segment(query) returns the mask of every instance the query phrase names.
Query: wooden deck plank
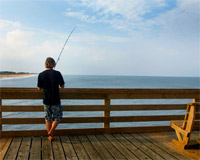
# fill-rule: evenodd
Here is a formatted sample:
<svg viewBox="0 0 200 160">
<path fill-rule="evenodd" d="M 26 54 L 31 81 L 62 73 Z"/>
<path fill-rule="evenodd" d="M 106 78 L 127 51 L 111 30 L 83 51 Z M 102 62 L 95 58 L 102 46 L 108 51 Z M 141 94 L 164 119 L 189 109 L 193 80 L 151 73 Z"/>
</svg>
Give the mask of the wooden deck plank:
<svg viewBox="0 0 200 160">
<path fill-rule="evenodd" d="M 200 139 L 200 132 L 198 131 L 192 131 L 191 138 L 192 140 L 196 140 L 197 138 Z"/>
<path fill-rule="evenodd" d="M 155 145 L 156 145 L 161 148 L 165 151 L 172 155 L 177 159 L 182 160 L 188 160 L 188 158 L 187 158 L 182 155 L 178 153 L 174 150 L 162 144 L 164 143 L 158 138 L 160 137 L 156 138 L 152 138 L 145 133 L 140 133 L 140 135 L 144 137 L 145 138 L 146 138 L 150 141 Z"/>
<path fill-rule="evenodd" d="M 78 160 L 78 158 L 75 152 L 70 140 L 68 136 L 63 136 L 59 137 L 61 138 L 62 143 L 66 158 L 70 160 Z"/>
<path fill-rule="evenodd" d="M 100 160 L 102 159 L 98 152 L 96 150 L 94 146 L 93 146 L 85 135 L 81 135 L 83 136 L 78 136 L 80 140 L 86 151 L 91 159 Z"/>
<path fill-rule="evenodd" d="M 18 138 L 13 138 L 13 140 L 8 150 L 8 151 L 5 156 L 4 160 L 15 160 L 17 156 L 18 152 L 21 142 L 22 138 L 20 137 L 16 137 Z"/>
<path fill-rule="evenodd" d="M 136 139 L 136 138 L 129 134 L 122 134 L 124 137 L 132 143 L 139 148 L 144 152 L 146 153 L 144 154 L 146 154 L 151 158 L 154 160 L 163 160 L 163 158 L 158 155 L 158 154 L 153 151 L 153 149 L 146 147 L 148 146 L 143 145 L 143 143 L 142 143 Z"/>
<path fill-rule="evenodd" d="M 196 149 L 181 149 L 173 144 L 171 140 L 176 137 L 175 132 L 156 132 L 152 133 L 147 133 L 117 134 L 109 135 L 111 134 L 101 135 L 92 135 L 64 136 L 58 137 L 52 144 L 48 141 L 47 137 L 43 137 L 42 142 L 40 137 L 27 137 L 21 138 L 23 137 L 5 138 L 0 139 L 1 159 L 5 153 L 5 160 L 24 159 L 50 159 L 54 160 L 53 153 L 55 154 L 55 159 L 71 159 L 75 160 L 80 159 L 124 159 L 154 159 L 152 160 L 161 159 L 168 159 L 189 160 L 187 159 L 195 160 L 199 160 L 200 156 L 200 150 L 195 148 Z M 194 140 L 200 136 L 198 131 L 193 131 L 192 134 L 191 139 Z M 132 158 L 129 153 L 133 154 L 137 158 Z"/>
<path fill-rule="evenodd" d="M 182 149 L 181 149 L 175 145 L 171 142 L 172 140 L 172 138 L 168 135 L 167 134 L 162 132 L 161 133 L 157 132 L 159 133 L 149 133 L 147 134 L 153 138 L 153 139 L 157 141 L 157 140 L 162 141 L 162 144 L 171 149 L 175 151 L 179 154 L 180 154 L 189 159 L 196 160 L 194 159 L 199 159 L 199 158 L 194 156 L 190 153 L 187 152 L 189 151 Z"/>
<path fill-rule="evenodd" d="M 140 159 L 144 159 L 146 160 L 151 159 L 150 157 L 143 152 L 136 146 L 134 145 L 124 137 L 120 134 L 114 134 L 113 136 L 119 141 L 126 147 L 134 154 Z"/>
<path fill-rule="evenodd" d="M 90 159 L 87 153 L 81 143 L 77 136 L 69 136 L 70 139 L 73 146 L 78 157 L 78 159 L 82 160 L 86 160 Z"/>
<path fill-rule="evenodd" d="M 52 142 L 52 144 L 54 159 L 57 160 L 61 160 L 65 159 L 65 157 L 62 146 L 60 139 L 58 136 L 53 137 L 56 139 Z"/>
<path fill-rule="evenodd" d="M 132 135 L 141 142 L 149 148 L 153 148 L 155 152 L 165 159 L 176 160 L 176 158 L 172 156 L 168 153 L 163 150 L 156 145 L 155 146 L 152 142 L 141 136 L 139 134 L 133 133 L 134 134 L 130 134 Z"/>
<path fill-rule="evenodd" d="M 123 145 L 116 139 L 111 135 L 107 134 L 105 134 L 105 136 L 118 150 L 128 159 L 140 159 L 137 157 L 131 152 Z"/>
<path fill-rule="evenodd" d="M 22 160 L 27 160 L 29 158 L 29 154 L 31 143 L 31 137 L 24 137 L 22 140 L 22 142 L 19 150 L 17 159 Z"/>
<path fill-rule="evenodd" d="M 112 155 L 115 159 L 118 159 L 123 160 L 127 158 L 123 156 L 120 151 L 111 144 L 104 135 L 96 135 L 97 138 L 104 146 Z"/>
<path fill-rule="evenodd" d="M 110 153 L 106 150 L 101 142 L 93 135 L 87 135 L 88 138 L 93 145 L 96 149 L 98 153 L 102 156 L 103 159 L 114 159 Z"/>
<path fill-rule="evenodd" d="M 52 146 L 50 141 L 49 141 L 47 137 L 43 137 L 42 140 L 42 159 L 47 160 L 53 160 Z"/>
<path fill-rule="evenodd" d="M 42 159 L 41 158 L 41 137 L 33 137 L 32 139 L 32 143 L 30 153 L 30 160 Z"/>
<path fill-rule="evenodd" d="M 4 157 L 12 141 L 12 138 L 1 138 L 0 141 L 0 160 L 2 160 Z"/>
</svg>

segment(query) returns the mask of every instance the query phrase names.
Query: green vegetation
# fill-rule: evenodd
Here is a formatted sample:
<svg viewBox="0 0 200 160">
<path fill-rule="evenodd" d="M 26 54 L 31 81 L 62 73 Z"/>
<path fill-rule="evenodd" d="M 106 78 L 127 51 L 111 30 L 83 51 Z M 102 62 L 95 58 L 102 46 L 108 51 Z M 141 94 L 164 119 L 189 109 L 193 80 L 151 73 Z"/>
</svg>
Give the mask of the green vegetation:
<svg viewBox="0 0 200 160">
<path fill-rule="evenodd" d="M 0 71 L 0 74 L 31 74 L 28 72 L 20 72 L 6 71 Z"/>
</svg>

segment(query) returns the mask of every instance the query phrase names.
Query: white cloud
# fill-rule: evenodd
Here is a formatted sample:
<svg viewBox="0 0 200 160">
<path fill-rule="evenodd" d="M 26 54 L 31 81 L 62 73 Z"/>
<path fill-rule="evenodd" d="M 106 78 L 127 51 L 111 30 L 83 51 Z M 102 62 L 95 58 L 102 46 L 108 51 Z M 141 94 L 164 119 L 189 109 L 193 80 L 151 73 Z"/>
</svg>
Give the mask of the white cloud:
<svg viewBox="0 0 200 160">
<path fill-rule="evenodd" d="M 31 41 L 32 34 L 31 32 L 27 32 L 19 30 L 13 30 L 8 32 L 7 32 L 5 37 L 0 39 L 0 48 L 1 58 L 22 58 L 22 59 L 27 57 L 31 55 L 32 54 L 30 41 Z"/>
<path fill-rule="evenodd" d="M 84 11 L 74 12 L 76 11 L 67 11 L 65 14 L 66 16 L 75 17 L 83 21 L 90 23 L 94 23 L 98 22 L 98 21 L 95 16 L 90 16 L 84 13 Z"/>
<path fill-rule="evenodd" d="M 185 31 L 189 32 L 190 35 L 192 31 L 198 33 L 198 31 L 200 23 L 200 1 L 193 0 L 189 1 L 185 0 L 181 0 L 177 2 L 177 8 L 175 8 L 172 10 L 164 14 L 162 14 L 154 20 L 162 24 L 165 28 L 173 30 L 180 31 L 180 29 L 185 29 Z"/>
<path fill-rule="evenodd" d="M 90 23 L 98 23 L 109 24 L 113 28 L 120 30 L 129 31 L 127 32 L 137 34 L 138 31 L 143 32 L 147 32 L 147 34 L 151 34 L 153 32 L 158 32 L 157 28 L 161 28 L 161 30 L 166 28 L 171 29 L 175 29 L 180 24 L 187 29 L 187 27 L 191 31 L 195 25 L 195 29 L 199 27 L 200 7 L 199 9 L 200 4 L 200 0 L 177 0 L 176 6 L 171 4 L 166 0 L 153 0 L 149 1 L 143 0 L 108 0 L 104 1 L 100 0 L 79 0 L 75 1 L 67 0 L 67 1 L 73 8 L 66 10 L 66 15 L 73 17 L 85 22 Z M 151 14 L 153 15 L 151 18 Z M 186 30 L 182 31 L 185 32 Z"/>
<path fill-rule="evenodd" d="M 13 22 L 8 20 L 0 19 L 0 29 L 7 29 L 5 30 L 16 28 L 20 28 L 21 27 L 21 23 L 17 22 Z"/>
<path fill-rule="evenodd" d="M 58 32 L 57 34 L 39 30 L 32 28 L 32 29 L 28 27 L 25 26 L 19 22 L 14 22 L 6 20 L 0 20 L 0 28 L 1 26 L 0 35 L 0 56 L 1 70 L 25 71 L 36 72 L 37 72 L 43 68 L 43 64 L 41 67 L 41 63 L 42 65 L 44 60 L 47 56 L 53 56 L 58 48 L 58 46 L 60 50 L 62 44 L 54 40 L 55 36 L 58 36 Z M 51 37 L 49 41 L 45 39 L 48 37 Z M 59 38 L 63 36 L 59 34 Z M 57 51 L 58 54 L 58 50 Z"/>
<path fill-rule="evenodd" d="M 141 18 L 139 17 L 147 13 L 153 9 L 158 7 L 162 7 L 165 5 L 165 1 L 163 0 L 153 0 L 149 2 L 148 2 L 144 0 L 125 0 L 127 1 L 121 0 L 109 0 L 105 1 L 97 0 L 92 1 L 88 0 L 82 0 L 82 5 L 93 9 L 93 11 L 99 11 L 101 15 L 106 15 L 110 16 L 115 15 L 119 15 L 123 17 L 128 20 L 136 20 Z"/>
<path fill-rule="evenodd" d="M 141 0 L 108 0 L 104 1 L 100 0 L 96 0 L 92 1 L 88 0 L 79 0 L 79 4 L 77 1 L 72 5 L 73 1 L 66 1 L 74 7 L 75 6 L 79 7 L 82 9 L 72 11 L 72 9 L 68 9 L 65 14 L 68 16 L 74 17 L 86 22 L 93 23 L 102 23 L 109 24 L 114 28 L 122 30 L 126 30 L 129 28 L 135 28 L 139 29 L 144 23 L 148 23 L 144 17 L 143 16 L 151 12 L 155 9 L 161 9 L 167 5 L 165 0 L 153 0 L 149 1 Z M 90 10 L 90 12 L 86 11 Z"/>
</svg>

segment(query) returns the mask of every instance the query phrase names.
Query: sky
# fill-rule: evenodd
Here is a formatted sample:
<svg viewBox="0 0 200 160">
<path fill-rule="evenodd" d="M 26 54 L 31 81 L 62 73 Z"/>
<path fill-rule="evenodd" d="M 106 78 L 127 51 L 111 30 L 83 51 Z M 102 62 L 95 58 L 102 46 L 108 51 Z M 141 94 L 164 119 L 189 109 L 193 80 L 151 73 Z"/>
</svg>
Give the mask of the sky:
<svg viewBox="0 0 200 160">
<path fill-rule="evenodd" d="M 56 60 L 71 30 L 76 27 L 65 48 L 55 69 L 64 74 L 75 75 L 122 75 L 145 76 L 173 76 L 200 77 L 200 0 L 100 0 L 4 0 L 0 0 L 0 71 L 30 72 L 38 73 L 45 70 L 44 64 L 46 57 L 52 57 Z"/>
</svg>

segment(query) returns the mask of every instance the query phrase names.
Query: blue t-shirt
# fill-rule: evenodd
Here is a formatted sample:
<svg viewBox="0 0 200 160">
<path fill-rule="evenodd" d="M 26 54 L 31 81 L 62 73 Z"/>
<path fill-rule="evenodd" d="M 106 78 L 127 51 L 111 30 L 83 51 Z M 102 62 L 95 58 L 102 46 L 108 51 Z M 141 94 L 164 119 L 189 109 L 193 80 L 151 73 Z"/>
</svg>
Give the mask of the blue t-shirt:
<svg viewBox="0 0 200 160">
<path fill-rule="evenodd" d="M 52 69 L 53 70 L 46 70 L 40 73 L 38 77 L 38 82 L 37 86 L 43 89 L 43 103 L 46 105 L 56 105 L 60 104 L 59 87 L 59 85 L 64 85 L 65 82 L 64 81 L 62 76 L 60 72 Z"/>
</svg>

